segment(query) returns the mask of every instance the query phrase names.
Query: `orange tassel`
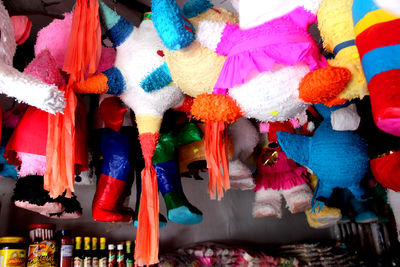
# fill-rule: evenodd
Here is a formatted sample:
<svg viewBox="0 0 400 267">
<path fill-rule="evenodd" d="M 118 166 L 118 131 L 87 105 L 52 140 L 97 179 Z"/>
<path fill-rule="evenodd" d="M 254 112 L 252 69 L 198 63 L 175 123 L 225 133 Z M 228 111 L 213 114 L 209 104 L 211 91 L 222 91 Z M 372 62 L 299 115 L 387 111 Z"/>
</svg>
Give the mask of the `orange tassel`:
<svg viewBox="0 0 400 267">
<path fill-rule="evenodd" d="M 68 43 L 63 69 L 69 76 L 68 84 L 64 89 L 67 103 L 64 114 L 48 115 L 48 136 L 46 150 L 46 158 L 47 164 L 44 179 L 44 189 L 49 191 L 50 197 L 55 198 L 60 195 L 66 190 L 66 197 L 71 197 L 73 191 L 75 168 L 75 112 L 77 100 L 72 87 L 78 82 L 83 82 L 86 73 L 89 77 L 94 74 L 97 68 L 101 54 L 101 31 L 98 11 L 99 7 L 98 0 L 77 0 L 74 12 L 71 30 Z"/>
<path fill-rule="evenodd" d="M 63 70 L 69 74 L 70 74 L 69 83 L 71 84 L 75 82 L 82 82 L 85 78 L 85 73 L 89 77 L 95 73 L 100 60 L 101 52 L 101 32 L 99 16 L 99 5 L 98 0 L 77 0 L 72 21 L 71 31 L 68 42 L 68 47 L 66 52 Z"/>
<path fill-rule="evenodd" d="M 209 171 L 209 185 L 208 183 L 210 198 L 215 200 L 218 196 L 218 201 L 223 197 L 224 193 L 224 189 L 229 191 L 230 185 L 228 163 L 228 149 L 227 145 L 228 143 L 227 126 L 226 122 L 206 122 L 205 132 L 204 137 L 204 142 L 206 158 Z M 220 169 L 222 164 L 222 170 Z"/>
<path fill-rule="evenodd" d="M 67 190 L 67 197 L 70 197 L 73 191 L 74 181 L 74 170 L 75 154 L 74 150 L 75 144 L 75 111 L 77 100 L 73 91 L 68 86 L 61 89 L 62 90 L 66 90 L 66 106 L 64 112 L 64 114 L 58 113 L 54 115 L 50 114 L 48 116 L 48 133 L 46 151 L 46 163 L 47 161 L 46 172 L 44 178 L 44 189 L 48 191 L 51 197 L 55 198 Z"/>
<path fill-rule="evenodd" d="M 142 190 L 140 199 L 140 203 L 138 219 L 138 225 L 136 237 L 135 256 L 136 263 L 140 266 L 146 265 L 150 265 L 158 263 L 159 239 L 159 205 L 157 181 L 156 173 L 152 163 L 152 159 L 156 147 L 159 134 L 146 133 L 139 135 L 142 151 L 145 163 L 145 167 L 142 171 Z"/>
</svg>

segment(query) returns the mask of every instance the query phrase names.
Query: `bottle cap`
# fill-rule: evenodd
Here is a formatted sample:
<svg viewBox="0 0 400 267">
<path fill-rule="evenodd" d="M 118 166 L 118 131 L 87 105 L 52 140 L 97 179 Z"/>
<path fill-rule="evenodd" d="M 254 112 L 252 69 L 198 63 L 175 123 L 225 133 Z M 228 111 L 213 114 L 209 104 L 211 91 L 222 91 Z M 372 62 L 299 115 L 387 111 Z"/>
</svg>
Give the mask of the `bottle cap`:
<svg viewBox="0 0 400 267">
<path fill-rule="evenodd" d="M 64 229 L 60 230 L 61 237 L 62 236 L 71 236 L 72 234 L 70 230 L 67 230 Z"/>
<path fill-rule="evenodd" d="M 97 242 L 97 237 L 92 237 L 92 242 Z"/>
<path fill-rule="evenodd" d="M 78 236 L 76 238 L 75 236 L 75 240 L 78 242 L 81 242 L 82 238 L 83 237 Z"/>
<path fill-rule="evenodd" d="M 108 246 L 108 250 L 114 250 L 115 248 L 115 246 L 113 244 L 109 244 Z"/>
<path fill-rule="evenodd" d="M 104 237 L 100 237 L 100 243 L 106 243 L 106 238 Z"/>
<path fill-rule="evenodd" d="M 123 244 L 118 244 L 117 249 L 119 250 L 123 250 Z"/>
</svg>

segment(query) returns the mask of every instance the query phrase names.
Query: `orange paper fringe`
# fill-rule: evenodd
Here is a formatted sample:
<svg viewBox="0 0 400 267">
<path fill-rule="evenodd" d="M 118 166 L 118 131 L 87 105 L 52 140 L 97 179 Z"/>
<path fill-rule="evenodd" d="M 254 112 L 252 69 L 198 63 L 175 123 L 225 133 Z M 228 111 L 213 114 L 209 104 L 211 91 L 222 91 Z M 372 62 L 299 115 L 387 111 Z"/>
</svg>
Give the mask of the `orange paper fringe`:
<svg viewBox="0 0 400 267">
<path fill-rule="evenodd" d="M 230 185 L 228 163 L 228 150 L 227 152 L 228 138 L 227 131 L 225 122 L 206 122 L 205 128 L 204 139 L 204 145 L 207 163 L 207 166 L 209 170 L 209 185 L 208 183 L 210 198 L 215 200 L 218 196 L 218 201 L 223 197 L 224 193 L 224 189 L 229 191 Z M 222 164 L 222 170 L 220 169 Z"/>
<path fill-rule="evenodd" d="M 89 77 L 95 73 L 100 60 L 101 52 L 101 32 L 99 16 L 99 5 L 98 0 L 77 0 L 74 11 L 72 24 L 63 69 L 66 73 L 70 74 L 69 82 L 82 82 L 85 78 L 85 73 Z"/>
<path fill-rule="evenodd" d="M 136 237 L 135 256 L 136 263 L 140 266 L 146 265 L 150 265 L 158 263 L 159 239 L 159 205 L 157 181 L 156 173 L 152 163 L 152 159 L 156 147 L 159 134 L 146 133 L 139 136 L 140 141 L 145 164 L 145 168 L 143 169 L 141 174 L 142 178 L 142 186 L 138 219 L 138 225 Z"/>
<path fill-rule="evenodd" d="M 46 151 L 46 172 L 44 176 L 44 189 L 50 192 L 49 193 L 50 197 L 55 198 L 62 194 L 66 190 L 66 197 L 71 197 L 71 194 L 74 190 L 74 185 L 75 139 L 75 112 L 77 101 L 75 94 L 72 89 L 67 87 L 60 90 L 66 90 L 66 108 L 65 106 L 64 114 L 58 113 L 54 115 L 50 114 L 48 116 L 48 133 Z"/>
</svg>

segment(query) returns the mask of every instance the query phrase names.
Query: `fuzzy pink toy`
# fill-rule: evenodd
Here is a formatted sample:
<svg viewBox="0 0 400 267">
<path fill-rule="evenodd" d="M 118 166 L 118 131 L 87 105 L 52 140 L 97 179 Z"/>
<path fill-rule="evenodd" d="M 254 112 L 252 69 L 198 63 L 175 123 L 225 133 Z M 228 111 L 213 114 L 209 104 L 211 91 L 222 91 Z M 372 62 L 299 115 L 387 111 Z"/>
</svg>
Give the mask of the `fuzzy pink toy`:
<svg viewBox="0 0 400 267">
<path fill-rule="evenodd" d="M 253 217 L 276 217 L 281 218 L 282 214 L 281 203 L 282 194 L 285 199 L 289 210 L 292 213 L 302 212 L 311 207 L 311 200 L 312 194 L 307 182 L 308 178 L 306 168 L 299 166 L 292 160 L 288 158 L 284 152 L 279 149 L 265 148 L 257 161 L 257 169 L 256 186 L 254 191 L 256 191 L 255 200 L 253 207 Z M 270 162 L 266 163 L 266 157 L 263 155 L 275 153 L 276 157 L 276 163 Z M 270 161 L 273 161 L 272 156 Z"/>
<path fill-rule="evenodd" d="M 23 177 L 29 175 L 44 175 L 46 168 L 46 155 L 47 125 L 47 120 L 48 114 L 30 105 L 26 111 L 14 131 L 7 145 L 4 156 L 8 162 L 17 165 L 22 165 L 18 173 L 19 177 Z M 30 63 L 24 71 L 25 74 L 29 74 L 48 84 L 54 84 L 59 87 L 65 85 L 65 81 L 60 72 L 54 59 L 48 50 L 44 50 Z"/>
<path fill-rule="evenodd" d="M 58 68 L 62 69 L 64 62 L 65 52 L 67 48 L 69 35 L 70 33 L 72 22 L 72 13 L 64 13 L 64 19 L 54 19 L 49 25 L 42 29 L 38 32 L 37 41 L 35 45 L 35 54 L 38 55 L 42 50 L 48 49 L 53 57 L 54 57 Z M 115 50 L 112 48 L 102 47 L 102 52 L 99 65 L 97 71 L 99 73 L 106 70 L 110 68 L 114 65 L 116 54 Z"/>
</svg>

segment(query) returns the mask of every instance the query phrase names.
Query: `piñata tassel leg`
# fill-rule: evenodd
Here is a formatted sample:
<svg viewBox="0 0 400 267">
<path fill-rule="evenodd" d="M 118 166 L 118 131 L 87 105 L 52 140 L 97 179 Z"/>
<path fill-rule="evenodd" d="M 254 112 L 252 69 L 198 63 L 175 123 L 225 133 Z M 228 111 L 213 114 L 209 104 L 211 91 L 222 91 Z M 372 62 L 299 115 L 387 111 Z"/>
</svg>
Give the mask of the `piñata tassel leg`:
<svg viewBox="0 0 400 267">
<path fill-rule="evenodd" d="M 145 166 L 141 173 L 142 187 L 138 219 L 138 226 L 136 238 L 135 259 L 138 265 L 149 265 L 158 263 L 159 239 L 159 205 L 157 181 L 156 173 L 152 163 L 152 159 L 157 143 L 162 118 L 151 115 L 137 115 L 136 119 L 139 132 L 139 138 L 142 150 Z"/>
<path fill-rule="evenodd" d="M 205 123 L 204 145 L 208 170 L 209 168 L 209 191 L 211 199 L 216 199 L 216 194 L 218 191 L 218 201 L 223 197 L 223 189 L 228 190 L 230 186 L 228 165 L 227 146 L 228 141 L 227 130 L 227 123 L 233 123 L 241 117 L 242 117 L 241 110 L 234 99 L 226 95 L 212 94 L 203 94 L 197 96 L 192 105 L 191 112 L 195 118 L 204 121 Z"/>
<path fill-rule="evenodd" d="M 227 132 L 226 123 L 220 121 L 218 122 L 206 122 L 204 141 L 207 163 L 209 171 L 209 192 L 211 199 L 216 199 L 218 196 L 218 201 L 223 197 L 224 191 L 229 189 L 230 185 L 227 154 Z"/>
</svg>

